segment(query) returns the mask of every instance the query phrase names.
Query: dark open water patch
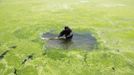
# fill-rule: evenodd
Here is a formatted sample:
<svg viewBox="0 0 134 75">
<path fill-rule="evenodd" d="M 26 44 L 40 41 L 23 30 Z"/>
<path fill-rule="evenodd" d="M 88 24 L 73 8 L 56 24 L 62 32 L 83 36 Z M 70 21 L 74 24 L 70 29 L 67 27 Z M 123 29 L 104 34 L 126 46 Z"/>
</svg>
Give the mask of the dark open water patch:
<svg viewBox="0 0 134 75">
<path fill-rule="evenodd" d="M 32 61 L 33 57 L 33 54 L 31 54 L 27 56 L 22 62 L 22 64 L 24 64 L 29 60 L 31 59 Z"/>
<path fill-rule="evenodd" d="M 1 55 L 0 53 L 0 60 L 4 58 L 4 56 L 10 51 L 8 50 L 4 51 Z"/>
<path fill-rule="evenodd" d="M 45 43 L 45 48 L 50 49 L 54 48 L 59 49 L 78 49 L 91 50 L 95 48 L 97 48 L 97 42 L 96 38 L 91 35 L 92 34 L 88 32 L 87 34 L 87 32 L 83 33 L 74 33 L 74 35 L 72 39 L 72 40 L 58 39 L 54 38 L 58 36 L 58 34 L 54 34 L 49 32 L 46 33 L 43 33 L 42 38 L 43 39 L 48 42 L 47 43 L 46 45 Z"/>
</svg>

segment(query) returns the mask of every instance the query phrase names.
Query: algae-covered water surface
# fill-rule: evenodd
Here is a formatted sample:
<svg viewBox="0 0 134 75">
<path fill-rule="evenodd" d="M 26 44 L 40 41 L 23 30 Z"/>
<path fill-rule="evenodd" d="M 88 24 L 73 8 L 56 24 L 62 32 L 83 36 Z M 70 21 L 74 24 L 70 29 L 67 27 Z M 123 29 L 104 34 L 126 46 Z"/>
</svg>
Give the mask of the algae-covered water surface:
<svg viewBox="0 0 134 75">
<path fill-rule="evenodd" d="M 0 75 L 134 75 L 134 16 L 134 0 L 0 0 Z M 61 39 L 60 40 L 56 39 L 47 39 L 53 37 L 51 38 L 57 37 L 59 33 L 65 26 L 69 26 L 72 30 L 74 35 L 72 40 L 68 41 Z"/>
</svg>

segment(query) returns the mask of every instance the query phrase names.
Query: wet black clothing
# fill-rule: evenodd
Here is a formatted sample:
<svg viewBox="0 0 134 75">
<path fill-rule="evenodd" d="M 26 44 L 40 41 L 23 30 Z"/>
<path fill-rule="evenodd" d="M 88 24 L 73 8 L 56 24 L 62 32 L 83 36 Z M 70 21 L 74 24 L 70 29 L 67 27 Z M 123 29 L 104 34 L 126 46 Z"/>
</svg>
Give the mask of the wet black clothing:
<svg viewBox="0 0 134 75">
<path fill-rule="evenodd" d="M 73 35 L 72 32 L 73 31 L 69 28 L 62 30 L 59 35 L 58 37 L 66 36 L 65 37 L 67 40 L 69 39 L 72 39 Z"/>
</svg>

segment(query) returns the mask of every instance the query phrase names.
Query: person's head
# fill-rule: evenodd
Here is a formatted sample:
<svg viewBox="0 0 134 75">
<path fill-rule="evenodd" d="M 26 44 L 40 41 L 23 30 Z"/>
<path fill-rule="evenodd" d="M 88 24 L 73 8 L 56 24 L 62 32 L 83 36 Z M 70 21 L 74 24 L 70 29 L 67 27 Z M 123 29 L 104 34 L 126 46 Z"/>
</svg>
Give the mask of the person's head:
<svg viewBox="0 0 134 75">
<path fill-rule="evenodd" d="M 65 31 L 66 30 L 70 28 L 67 26 L 64 27 Z"/>
</svg>

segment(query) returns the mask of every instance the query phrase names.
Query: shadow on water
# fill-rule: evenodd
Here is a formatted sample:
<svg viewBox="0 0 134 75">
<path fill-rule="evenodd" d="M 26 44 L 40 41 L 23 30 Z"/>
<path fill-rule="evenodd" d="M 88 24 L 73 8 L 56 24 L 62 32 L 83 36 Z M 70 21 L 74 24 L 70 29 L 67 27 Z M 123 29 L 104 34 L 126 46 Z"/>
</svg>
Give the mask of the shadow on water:
<svg viewBox="0 0 134 75">
<path fill-rule="evenodd" d="M 43 33 L 42 38 L 43 39 L 48 42 L 47 43 L 45 46 L 45 48 L 49 49 L 50 48 L 54 48 L 69 49 L 82 49 L 89 50 L 93 49 L 97 47 L 97 43 L 96 38 L 91 35 L 91 33 L 86 33 L 88 32 L 82 33 L 74 33 L 74 35 L 72 39 L 72 40 L 59 39 L 55 39 L 56 36 L 57 38 L 58 34 L 54 34 L 49 32 L 45 33 Z"/>
</svg>

